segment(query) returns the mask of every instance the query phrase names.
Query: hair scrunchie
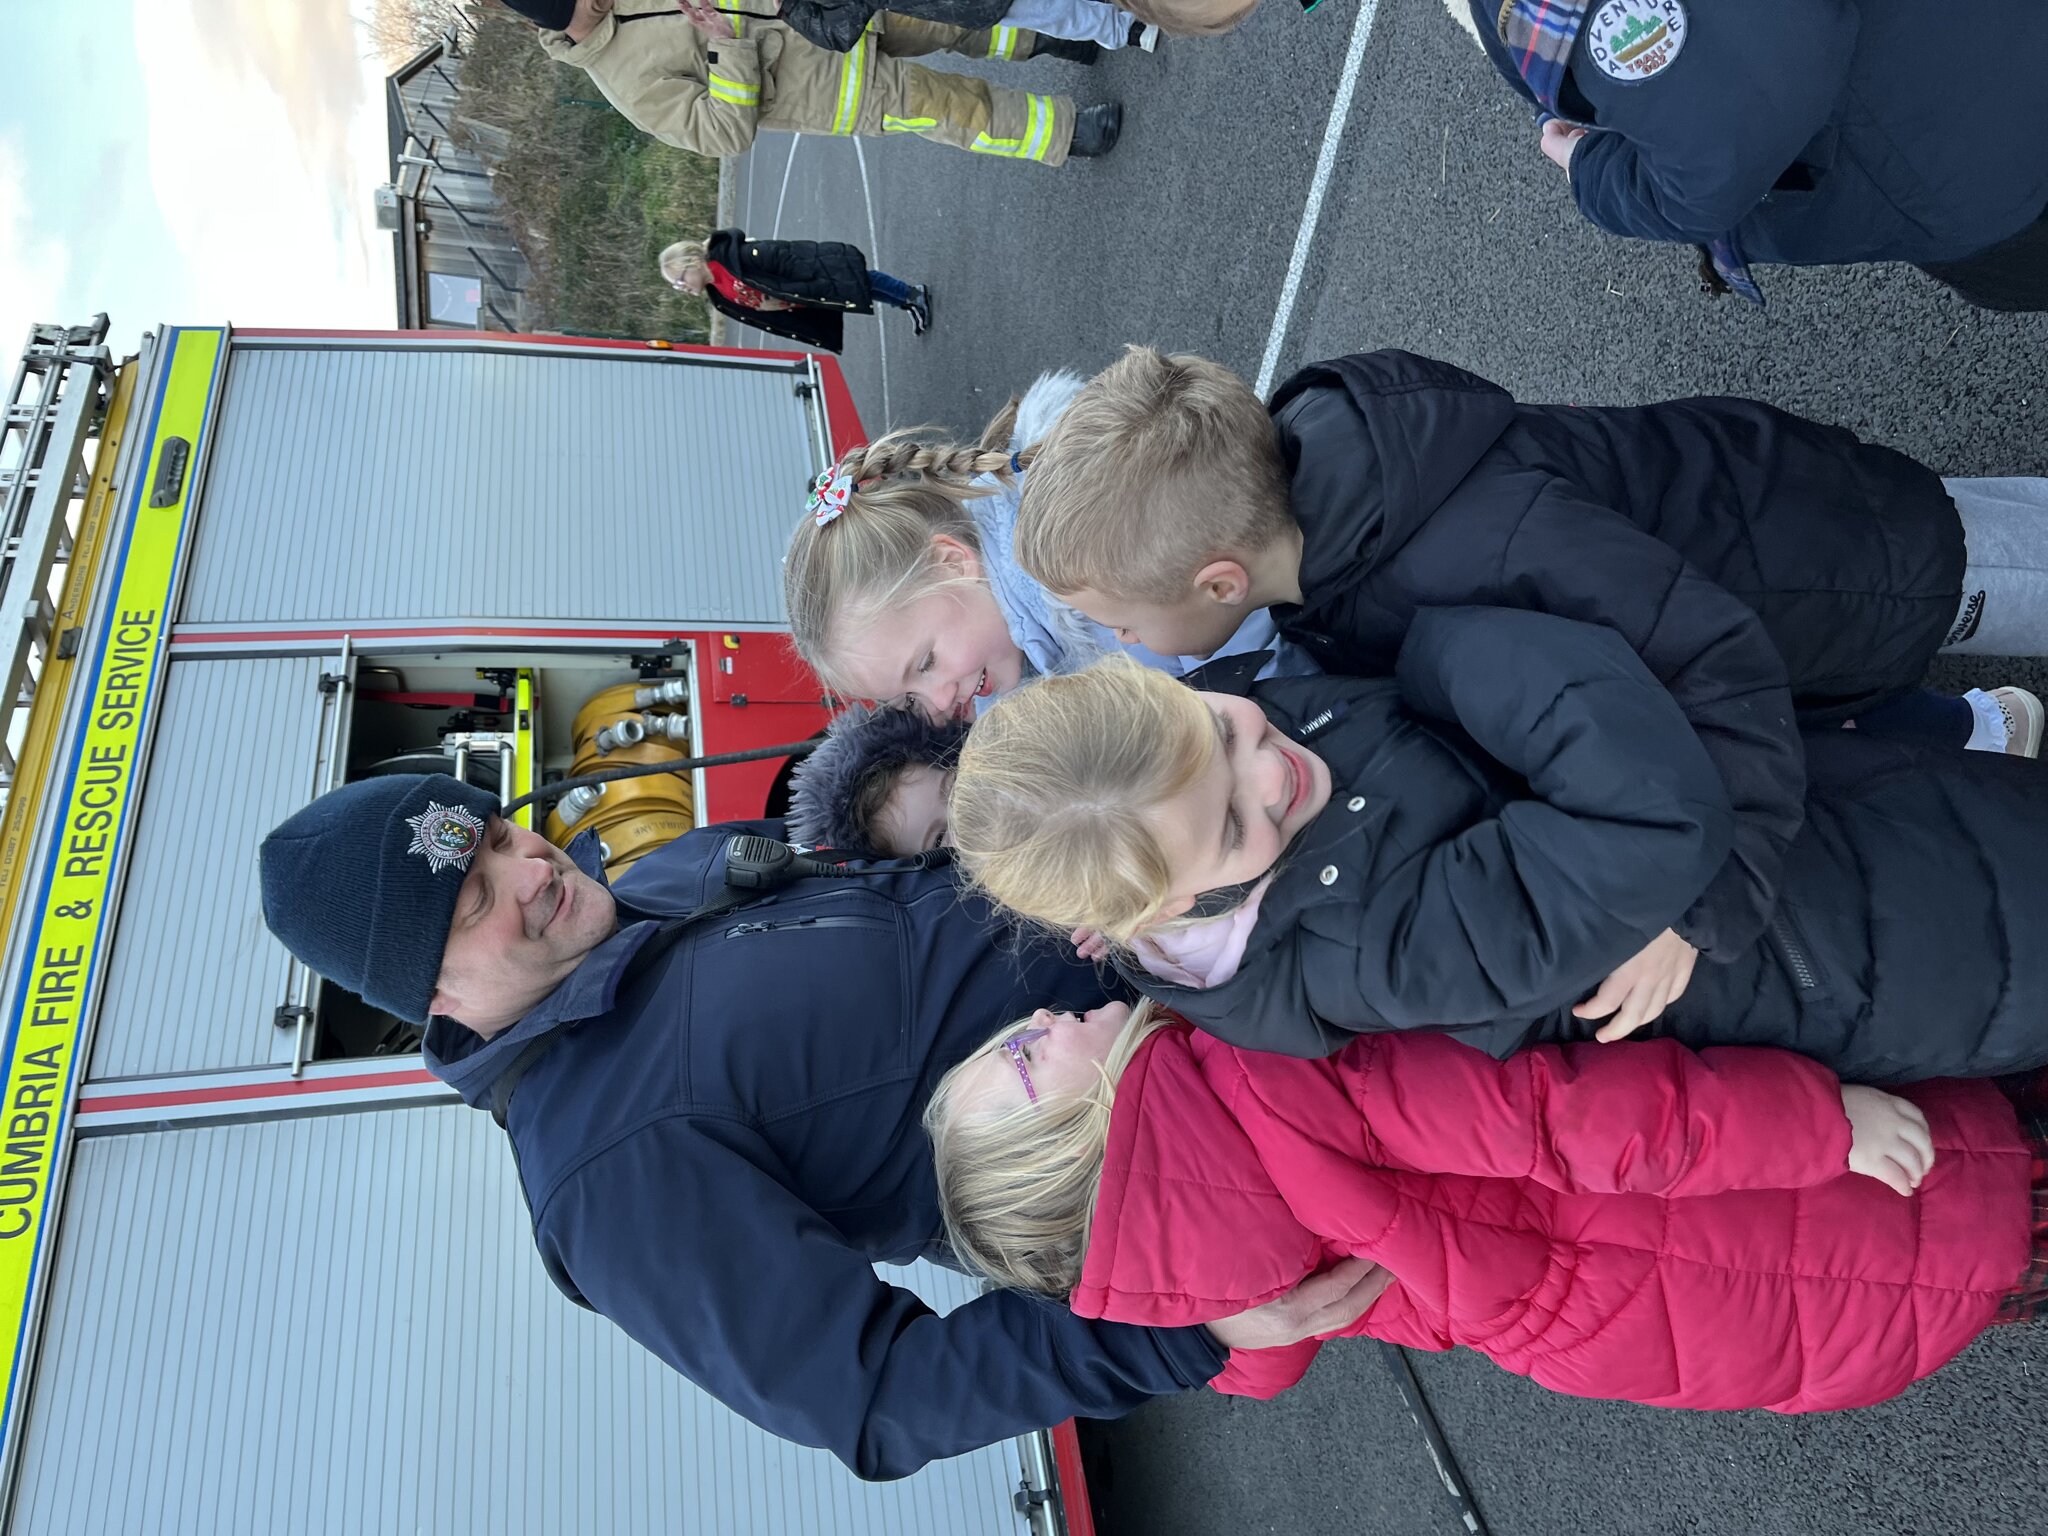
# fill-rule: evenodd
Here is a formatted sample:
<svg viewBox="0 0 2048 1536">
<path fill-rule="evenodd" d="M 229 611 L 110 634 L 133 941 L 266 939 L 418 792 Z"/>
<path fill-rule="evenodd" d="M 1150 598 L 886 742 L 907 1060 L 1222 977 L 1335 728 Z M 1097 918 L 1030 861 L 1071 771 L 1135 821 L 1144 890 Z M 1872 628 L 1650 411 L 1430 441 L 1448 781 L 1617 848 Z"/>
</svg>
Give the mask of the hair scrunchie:
<svg viewBox="0 0 2048 1536">
<path fill-rule="evenodd" d="M 853 475 L 836 464 L 818 475 L 814 481 L 807 502 L 807 509 L 817 527 L 822 528 L 841 516 L 847 509 L 854 487 Z"/>
</svg>

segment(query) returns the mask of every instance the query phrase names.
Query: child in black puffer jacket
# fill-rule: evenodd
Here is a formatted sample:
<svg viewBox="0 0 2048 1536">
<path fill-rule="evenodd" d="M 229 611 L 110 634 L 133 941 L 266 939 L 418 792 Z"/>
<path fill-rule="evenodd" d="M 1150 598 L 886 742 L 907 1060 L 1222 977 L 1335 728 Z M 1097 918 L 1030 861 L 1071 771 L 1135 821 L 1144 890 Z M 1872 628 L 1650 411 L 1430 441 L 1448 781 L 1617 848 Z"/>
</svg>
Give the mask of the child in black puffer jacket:
<svg viewBox="0 0 2048 1536">
<path fill-rule="evenodd" d="M 1719 775 L 1674 700 L 1613 631 L 1546 615 L 1503 609 L 1430 609 L 1415 617 L 1392 679 L 1295 678 L 1256 684 L 1249 698 L 1199 692 L 1113 657 L 1079 673 L 1030 682 L 986 712 L 963 749 L 950 812 L 957 857 L 996 901 L 1110 951 L 1129 981 L 1209 1032 L 1245 1048 L 1327 1056 L 1357 1032 L 1437 1027 L 1503 1058 L 1526 1043 L 1594 1037 L 1583 998 L 1696 900 L 1726 859 L 1734 821 Z M 1768 1044 L 1799 1050 L 1857 1082 L 2012 1073 L 2048 1060 L 2048 885 L 2048 774 L 2002 755 L 1948 752 L 1841 730 L 1814 733 L 1803 825 L 1785 850 L 1780 899 L 1767 924 L 1722 964 L 1703 967 L 1653 1027 L 1688 1044 Z"/>
</svg>

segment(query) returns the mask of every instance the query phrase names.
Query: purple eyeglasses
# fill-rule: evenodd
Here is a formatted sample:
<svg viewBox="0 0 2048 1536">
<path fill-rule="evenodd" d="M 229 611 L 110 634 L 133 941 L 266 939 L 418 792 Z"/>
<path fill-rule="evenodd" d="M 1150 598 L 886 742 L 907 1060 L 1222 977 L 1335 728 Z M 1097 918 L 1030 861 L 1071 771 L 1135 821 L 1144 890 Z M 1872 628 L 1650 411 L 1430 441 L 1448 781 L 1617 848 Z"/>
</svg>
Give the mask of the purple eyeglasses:
<svg viewBox="0 0 2048 1536">
<path fill-rule="evenodd" d="M 1051 1032 L 1043 1026 L 1024 1030 L 1003 1042 L 1003 1049 L 1007 1052 L 1021 1079 L 1029 1101 L 1035 1105 L 1038 1099 L 1024 1053 L 1024 1047 L 1047 1036 Z"/>
</svg>

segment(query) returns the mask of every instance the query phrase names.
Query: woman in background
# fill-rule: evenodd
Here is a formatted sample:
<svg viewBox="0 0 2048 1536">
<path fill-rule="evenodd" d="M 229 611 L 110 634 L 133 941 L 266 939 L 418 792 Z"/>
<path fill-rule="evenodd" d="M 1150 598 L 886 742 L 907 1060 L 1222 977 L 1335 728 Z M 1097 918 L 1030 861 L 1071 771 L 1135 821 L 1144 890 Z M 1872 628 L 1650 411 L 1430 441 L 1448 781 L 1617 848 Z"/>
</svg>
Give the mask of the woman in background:
<svg viewBox="0 0 2048 1536">
<path fill-rule="evenodd" d="M 681 241 L 661 252 L 660 265 L 664 278 L 679 291 L 702 295 L 712 307 L 734 320 L 813 348 L 837 352 L 843 347 L 843 315 L 872 313 L 876 300 L 907 312 L 917 335 L 924 335 L 932 322 L 928 287 L 909 284 L 869 267 L 861 250 L 843 242 L 749 240 L 741 229 L 716 230 L 707 241 Z"/>
</svg>

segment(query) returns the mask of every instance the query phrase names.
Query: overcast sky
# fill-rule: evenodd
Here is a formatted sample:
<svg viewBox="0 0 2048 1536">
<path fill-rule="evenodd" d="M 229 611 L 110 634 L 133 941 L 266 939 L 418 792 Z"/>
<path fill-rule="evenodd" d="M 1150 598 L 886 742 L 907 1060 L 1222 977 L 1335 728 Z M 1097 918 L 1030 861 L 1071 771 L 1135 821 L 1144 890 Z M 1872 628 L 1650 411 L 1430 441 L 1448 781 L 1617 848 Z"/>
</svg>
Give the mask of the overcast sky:
<svg viewBox="0 0 2048 1536">
<path fill-rule="evenodd" d="M 8 43 L 0 67 L 0 365 L 9 372 L 32 320 L 83 321 L 99 309 L 110 313 L 115 355 L 134 350 L 139 331 L 160 324 L 393 326 L 390 237 L 374 230 L 373 189 L 387 178 L 382 64 L 346 0 L 61 0 L 7 8 Z"/>
</svg>

